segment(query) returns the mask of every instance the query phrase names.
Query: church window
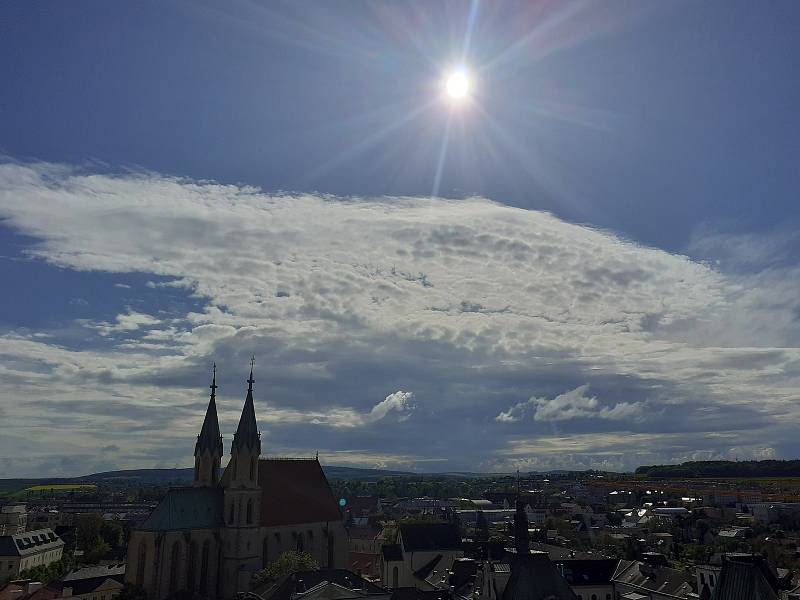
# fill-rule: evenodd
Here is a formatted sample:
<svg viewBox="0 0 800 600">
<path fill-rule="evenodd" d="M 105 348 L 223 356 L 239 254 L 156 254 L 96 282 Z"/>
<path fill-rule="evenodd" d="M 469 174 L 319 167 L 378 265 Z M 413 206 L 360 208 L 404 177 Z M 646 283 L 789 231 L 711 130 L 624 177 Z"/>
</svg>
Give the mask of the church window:
<svg viewBox="0 0 800 600">
<path fill-rule="evenodd" d="M 234 504 L 232 500 L 230 505 L 229 512 L 229 523 L 232 525 L 234 521 Z"/>
<path fill-rule="evenodd" d="M 207 588 L 207 582 L 209 575 L 209 571 L 208 567 L 209 563 L 210 543 L 207 539 L 203 544 L 201 557 L 200 580 L 200 590 L 201 595 L 205 595 Z"/>
<path fill-rule="evenodd" d="M 398 585 L 398 578 L 399 580 L 398 571 L 398 567 L 394 565 L 393 569 L 392 582 L 392 587 L 397 589 Z"/>
<path fill-rule="evenodd" d="M 189 548 L 189 553 L 187 569 L 187 590 L 193 592 L 195 588 L 195 579 L 197 555 L 197 542 L 191 542 Z"/>
<path fill-rule="evenodd" d="M 596 594 L 592 594 L 591 599 L 592 600 L 598 600 L 597 596 Z"/>
<path fill-rule="evenodd" d="M 298 533 L 297 538 L 296 550 L 303 553 L 305 544 L 304 543 L 304 537 L 302 533 Z"/>
<path fill-rule="evenodd" d="M 252 524 L 252 522 L 253 514 L 252 516 L 253 508 L 252 499 L 248 499 L 246 510 L 246 523 L 248 524 Z"/>
<path fill-rule="evenodd" d="M 145 586 L 144 585 L 144 578 L 145 570 L 147 559 L 147 551 L 146 540 L 142 540 L 139 547 L 139 552 L 137 564 L 136 584 L 141 587 Z"/>
<path fill-rule="evenodd" d="M 254 480 L 255 470 L 255 465 L 256 461 L 255 457 L 251 457 L 250 462 L 250 469 L 249 478 L 250 480 Z"/>
<path fill-rule="evenodd" d="M 180 565 L 180 555 L 181 549 L 179 540 L 173 543 L 172 548 L 170 561 L 169 590 L 170 595 L 176 592 L 178 588 Z"/>
<path fill-rule="evenodd" d="M 265 536 L 263 540 L 262 547 L 262 568 L 266 567 L 268 563 L 268 536 Z"/>
<path fill-rule="evenodd" d="M 217 482 L 217 471 L 216 466 L 214 461 L 213 460 L 210 462 L 209 469 L 210 469 L 209 478 L 212 484 L 216 484 Z"/>
</svg>

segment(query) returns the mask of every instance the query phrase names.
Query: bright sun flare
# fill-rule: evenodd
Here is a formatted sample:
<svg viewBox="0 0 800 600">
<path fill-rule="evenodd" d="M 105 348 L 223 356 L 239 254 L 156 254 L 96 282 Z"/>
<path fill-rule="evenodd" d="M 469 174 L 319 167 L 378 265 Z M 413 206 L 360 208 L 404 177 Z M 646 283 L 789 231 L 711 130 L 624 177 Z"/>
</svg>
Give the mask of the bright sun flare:
<svg viewBox="0 0 800 600">
<path fill-rule="evenodd" d="M 447 78 L 446 85 L 446 90 L 449 97 L 456 100 L 465 98 L 469 90 L 469 80 L 463 71 L 458 71 L 453 73 Z"/>
</svg>

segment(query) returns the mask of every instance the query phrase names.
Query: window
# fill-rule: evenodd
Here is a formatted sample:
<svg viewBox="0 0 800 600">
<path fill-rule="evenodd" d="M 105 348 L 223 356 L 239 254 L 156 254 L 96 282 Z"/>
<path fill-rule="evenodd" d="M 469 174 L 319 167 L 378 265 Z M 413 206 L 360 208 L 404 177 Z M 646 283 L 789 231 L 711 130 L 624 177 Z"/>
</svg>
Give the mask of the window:
<svg viewBox="0 0 800 600">
<path fill-rule="evenodd" d="M 248 524 L 252 524 L 252 520 L 253 514 L 252 516 L 253 508 L 252 499 L 248 499 L 246 510 L 246 523 Z"/>
<path fill-rule="evenodd" d="M 591 599 L 592 600 L 598 600 L 597 596 L 596 594 L 592 594 Z"/>
<path fill-rule="evenodd" d="M 144 582 L 145 570 L 147 559 L 147 551 L 146 540 L 143 539 L 140 543 L 139 548 L 139 552 L 137 564 L 136 584 L 141 587 L 144 587 Z"/>
<path fill-rule="evenodd" d="M 255 464 L 256 460 L 253 456 L 250 461 L 250 466 L 249 479 L 254 481 L 255 477 Z"/>
<path fill-rule="evenodd" d="M 268 536 L 265 536 L 263 540 L 262 547 L 262 568 L 267 566 L 268 562 Z"/>
<path fill-rule="evenodd" d="M 201 557 L 200 578 L 200 586 L 199 586 L 201 595 L 205 594 L 207 590 L 208 571 L 210 547 L 210 543 L 207 539 L 203 544 Z"/>
<path fill-rule="evenodd" d="M 233 525 L 234 519 L 234 504 L 232 500 L 230 505 L 229 512 L 229 523 Z"/>
<path fill-rule="evenodd" d="M 393 589 L 398 587 L 398 582 L 399 576 L 398 567 L 394 565 L 393 569 L 392 580 L 392 585 Z M 579 598 L 580 600 L 580 595 Z"/>
<path fill-rule="evenodd" d="M 715 583 L 714 579 L 714 575 L 712 574 L 710 575 L 709 576 L 709 580 L 711 587 L 714 587 Z"/>
<path fill-rule="evenodd" d="M 194 593 L 195 585 L 195 576 L 197 556 L 197 542 L 191 542 L 189 548 L 189 552 L 187 568 L 187 590 Z"/>
<path fill-rule="evenodd" d="M 178 590 L 180 565 L 180 554 L 181 552 L 180 541 L 173 542 L 170 559 L 169 586 L 169 594 L 172 595 Z"/>
</svg>

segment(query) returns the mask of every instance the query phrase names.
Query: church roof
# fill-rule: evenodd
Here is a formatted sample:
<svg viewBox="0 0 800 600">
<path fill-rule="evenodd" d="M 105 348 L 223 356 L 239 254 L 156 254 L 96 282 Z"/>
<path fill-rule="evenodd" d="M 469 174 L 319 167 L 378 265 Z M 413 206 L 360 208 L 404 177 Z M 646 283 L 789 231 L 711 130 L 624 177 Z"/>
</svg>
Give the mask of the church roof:
<svg viewBox="0 0 800 600">
<path fill-rule="evenodd" d="M 254 450 L 259 454 L 261 450 L 260 437 L 257 424 L 254 407 L 253 392 L 253 385 L 254 381 L 251 361 L 251 369 L 250 376 L 248 380 L 248 389 L 246 399 L 237 429 L 233 440 L 232 451 L 238 447 Z"/>
<path fill-rule="evenodd" d="M 215 392 L 217 387 L 215 381 L 215 376 L 216 368 L 215 366 L 211 387 L 211 395 L 206 414 L 203 422 L 201 431 L 196 442 L 195 455 L 207 450 L 211 450 L 212 454 L 222 455 L 223 451 L 215 400 Z"/>
<path fill-rule="evenodd" d="M 272 526 L 331 521 L 340 521 L 342 517 L 338 503 L 333 494 L 319 462 L 315 459 L 268 458 L 259 460 L 258 482 L 263 491 L 261 522 L 263 526 Z"/>
<path fill-rule="evenodd" d="M 223 490 L 219 488 L 199 488 L 189 487 L 171 489 L 145 521 L 138 529 L 146 531 L 169 531 L 195 529 L 212 529 L 223 525 Z"/>
<path fill-rule="evenodd" d="M 565 580 L 558 572 L 546 553 L 534 552 L 516 555 L 511 565 L 511 575 L 502 596 L 502 600 L 542 600 L 546 599 L 561 600 L 576 600 L 576 596 Z"/>
<path fill-rule="evenodd" d="M 756 555 L 744 555 L 723 558 L 723 565 L 718 581 L 711 596 L 712 600 L 778 600 L 778 583 L 775 576 L 770 570 L 763 557 Z"/>
</svg>

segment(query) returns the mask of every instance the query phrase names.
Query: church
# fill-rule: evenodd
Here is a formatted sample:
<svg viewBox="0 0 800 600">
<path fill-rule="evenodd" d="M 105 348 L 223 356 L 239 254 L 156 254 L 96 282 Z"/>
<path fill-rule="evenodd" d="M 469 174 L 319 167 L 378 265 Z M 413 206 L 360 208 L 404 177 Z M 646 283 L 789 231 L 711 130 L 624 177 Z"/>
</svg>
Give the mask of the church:
<svg viewBox="0 0 800 600">
<path fill-rule="evenodd" d="M 318 460 L 298 458 L 262 458 L 260 433 L 257 426 L 253 396 L 253 367 L 252 361 L 246 399 L 232 444 L 230 460 L 220 477 L 223 442 L 219 427 L 216 405 L 216 368 L 212 377 L 210 402 L 196 443 L 193 486 L 171 489 L 146 520 L 132 532 L 128 548 L 126 581 L 142 588 L 150 600 L 160 600 L 180 591 L 187 591 L 197 597 L 231 599 L 238 591 L 248 591 L 252 575 L 287 551 L 298 550 L 310 553 L 322 568 L 346 568 L 348 564 L 347 536 L 339 507 Z"/>
</svg>

